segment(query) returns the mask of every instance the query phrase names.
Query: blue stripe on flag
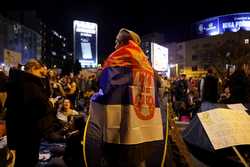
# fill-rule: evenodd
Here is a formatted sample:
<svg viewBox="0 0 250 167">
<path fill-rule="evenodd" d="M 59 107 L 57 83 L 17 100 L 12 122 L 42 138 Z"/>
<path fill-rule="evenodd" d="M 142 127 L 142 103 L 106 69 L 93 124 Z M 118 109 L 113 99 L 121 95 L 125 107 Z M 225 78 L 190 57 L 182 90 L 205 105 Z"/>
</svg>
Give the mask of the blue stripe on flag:
<svg viewBox="0 0 250 167">
<path fill-rule="evenodd" d="M 132 72 L 130 68 L 124 67 L 110 67 L 104 69 L 101 75 L 99 85 L 101 91 L 92 98 L 92 101 L 102 104 L 116 104 L 125 105 L 132 104 L 132 98 L 131 91 L 128 87 L 132 85 Z M 159 107 L 158 91 L 155 88 L 155 107 Z M 155 85 L 156 87 L 156 82 Z"/>
<path fill-rule="evenodd" d="M 131 85 L 132 75 L 130 68 L 122 67 L 111 67 L 109 68 L 105 68 L 102 73 L 100 79 L 99 86 L 102 91 L 103 94 L 99 93 L 99 94 L 95 99 L 94 101 L 103 104 L 130 104 L 130 96 L 129 85 Z"/>
</svg>

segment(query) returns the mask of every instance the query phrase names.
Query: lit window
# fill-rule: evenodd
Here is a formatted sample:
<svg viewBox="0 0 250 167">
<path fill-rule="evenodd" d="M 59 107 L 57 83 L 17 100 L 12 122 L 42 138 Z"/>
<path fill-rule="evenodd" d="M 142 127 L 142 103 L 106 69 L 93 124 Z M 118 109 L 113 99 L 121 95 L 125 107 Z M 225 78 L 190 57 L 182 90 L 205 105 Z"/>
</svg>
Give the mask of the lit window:
<svg viewBox="0 0 250 167">
<path fill-rule="evenodd" d="M 249 44 L 249 39 L 245 39 L 244 42 L 245 44 Z"/>
<path fill-rule="evenodd" d="M 54 51 L 52 51 L 51 54 L 55 56 L 56 55 L 58 54 Z"/>
</svg>

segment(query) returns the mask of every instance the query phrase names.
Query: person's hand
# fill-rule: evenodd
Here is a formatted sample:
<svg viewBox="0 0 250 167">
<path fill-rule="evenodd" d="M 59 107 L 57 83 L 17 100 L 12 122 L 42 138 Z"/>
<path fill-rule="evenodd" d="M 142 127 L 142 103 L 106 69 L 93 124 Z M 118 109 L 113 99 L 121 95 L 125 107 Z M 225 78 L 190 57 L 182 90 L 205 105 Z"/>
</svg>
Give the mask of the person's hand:
<svg viewBox="0 0 250 167">
<path fill-rule="evenodd" d="M 9 151 L 6 158 L 8 162 L 8 167 L 14 167 L 15 163 L 16 155 L 16 150 L 9 150 Z"/>
<path fill-rule="evenodd" d="M 55 104 L 58 100 L 57 98 L 49 98 L 49 102 L 51 103 L 54 108 Z"/>
<path fill-rule="evenodd" d="M 58 84 L 56 83 L 54 83 L 53 86 L 53 88 L 58 88 Z"/>
<path fill-rule="evenodd" d="M 102 90 L 103 89 L 99 89 L 99 91 L 95 93 L 91 96 L 91 100 L 94 101 L 100 96 L 103 96 L 104 94 Z"/>
</svg>

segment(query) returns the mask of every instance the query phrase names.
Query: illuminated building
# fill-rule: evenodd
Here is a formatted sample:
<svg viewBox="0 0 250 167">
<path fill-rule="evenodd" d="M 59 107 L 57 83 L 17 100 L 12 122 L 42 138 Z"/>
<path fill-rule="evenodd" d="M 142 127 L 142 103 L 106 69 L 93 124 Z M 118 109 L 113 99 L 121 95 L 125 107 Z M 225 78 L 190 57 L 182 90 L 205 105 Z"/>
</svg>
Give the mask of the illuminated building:
<svg viewBox="0 0 250 167">
<path fill-rule="evenodd" d="M 66 63 L 71 62 L 72 65 L 73 63 L 73 58 L 72 54 L 68 48 L 67 41 L 67 40 L 64 36 L 60 34 L 56 31 L 46 25 L 42 23 L 41 25 L 42 27 L 41 33 L 42 35 L 42 59 L 48 67 L 52 67 L 56 66 L 58 68 L 62 68 L 65 64 Z"/>
<path fill-rule="evenodd" d="M 250 54 L 250 47 L 249 43 L 250 35 L 250 13 L 238 13 L 234 14 L 219 16 L 206 19 L 193 24 L 192 27 L 193 40 L 184 41 L 179 43 L 170 43 L 164 46 L 169 47 L 169 59 L 171 64 L 178 64 L 178 68 L 179 73 L 184 73 L 188 76 L 198 76 L 206 74 L 206 69 L 210 67 L 215 67 L 217 71 L 221 73 L 225 72 L 228 65 L 232 65 L 237 64 L 237 60 L 241 58 L 244 62 L 244 56 L 246 61 L 243 63 L 248 63 L 246 56 Z"/>
<path fill-rule="evenodd" d="M 28 13 L 24 12 L 21 16 L 19 13 L 3 13 L 3 16 L 0 15 L 0 62 L 6 64 L 13 65 L 18 63 L 25 64 L 29 58 L 41 58 L 41 36 L 38 32 L 39 28 L 39 21 L 37 20 L 33 17 L 33 13 Z M 21 17 L 16 17 L 16 16 L 20 16 Z M 29 25 L 33 25 L 34 26 L 29 26 Z M 30 20 L 28 19 L 31 18 Z"/>
</svg>

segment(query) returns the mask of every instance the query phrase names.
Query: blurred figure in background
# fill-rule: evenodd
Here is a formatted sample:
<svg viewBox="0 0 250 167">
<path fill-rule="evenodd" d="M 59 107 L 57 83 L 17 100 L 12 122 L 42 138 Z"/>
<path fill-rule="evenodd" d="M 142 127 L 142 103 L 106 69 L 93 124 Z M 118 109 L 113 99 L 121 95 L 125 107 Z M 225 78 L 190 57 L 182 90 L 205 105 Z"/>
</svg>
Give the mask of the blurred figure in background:
<svg viewBox="0 0 250 167">
<path fill-rule="evenodd" d="M 219 81 L 218 83 L 218 78 L 214 75 L 213 70 L 211 67 L 210 69 L 208 69 L 207 75 L 201 80 L 200 91 L 202 102 L 206 102 L 217 103 L 218 97 L 218 87 Z"/>
<path fill-rule="evenodd" d="M 181 119 L 182 116 L 186 116 L 187 104 L 188 96 L 187 91 L 188 93 L 188 83 L 186 79 L 186 75 L 185 74 L 181 74 L 180 79 L 174 82 L 173 99 L 173 107 L 176 114 L 179 119 Z"/>
<path fill-rule="evenodd" d="M 5 102 L 7 97 L 6 88 L 6 84 L 8 80 L 8 76 L 5 76 L 7 75 L 3 72 L 5 71 L 0 71 L 0 114 L 3 113 L 4 115 L 3 111 Z"/>
<path fill-rule="evenodd" d="M 229 104 L 230 103 L 230 99 L 231 95 L 229 87 L 226 87 L 223 92 L 223 93 L 220 94 L 219 103 Z"/>
<path fill-rule="evenodd" d="M 236 69 L 236 70 L 229 78 L 227 85 L 229 87 L 231 95 L 230 99 L 231 103 L 245 103 L 247 102 L 248 86 L 248 79 L 246 74 L 242 67 L 241 66 Z"/>
<path fill-rule="evenodd" d="M 215 75 L 212 68 L 209 68 L 207 72 L 207 75 L 203 78 L 202 79 L 200 83 L 200 97 L 202 102 L 201 105 L 201 111 L 206 111 L 210 109 L 211 103 L 217 103 L 219 96 L 219 81 L 217 77 Z"/>
<path fill-rule="evenodd" d="M 75 82 L 73 77 L 71 73 L 70 77 L 67 78 L 66 85 L 67 86 L 65 90 L 66 97 L 70 100 L 73 105 L 74 106 L 75 106 L 77 97 L 78 89 L 77 91 L 77 86 L 76 82 Z"/>
</svg>

